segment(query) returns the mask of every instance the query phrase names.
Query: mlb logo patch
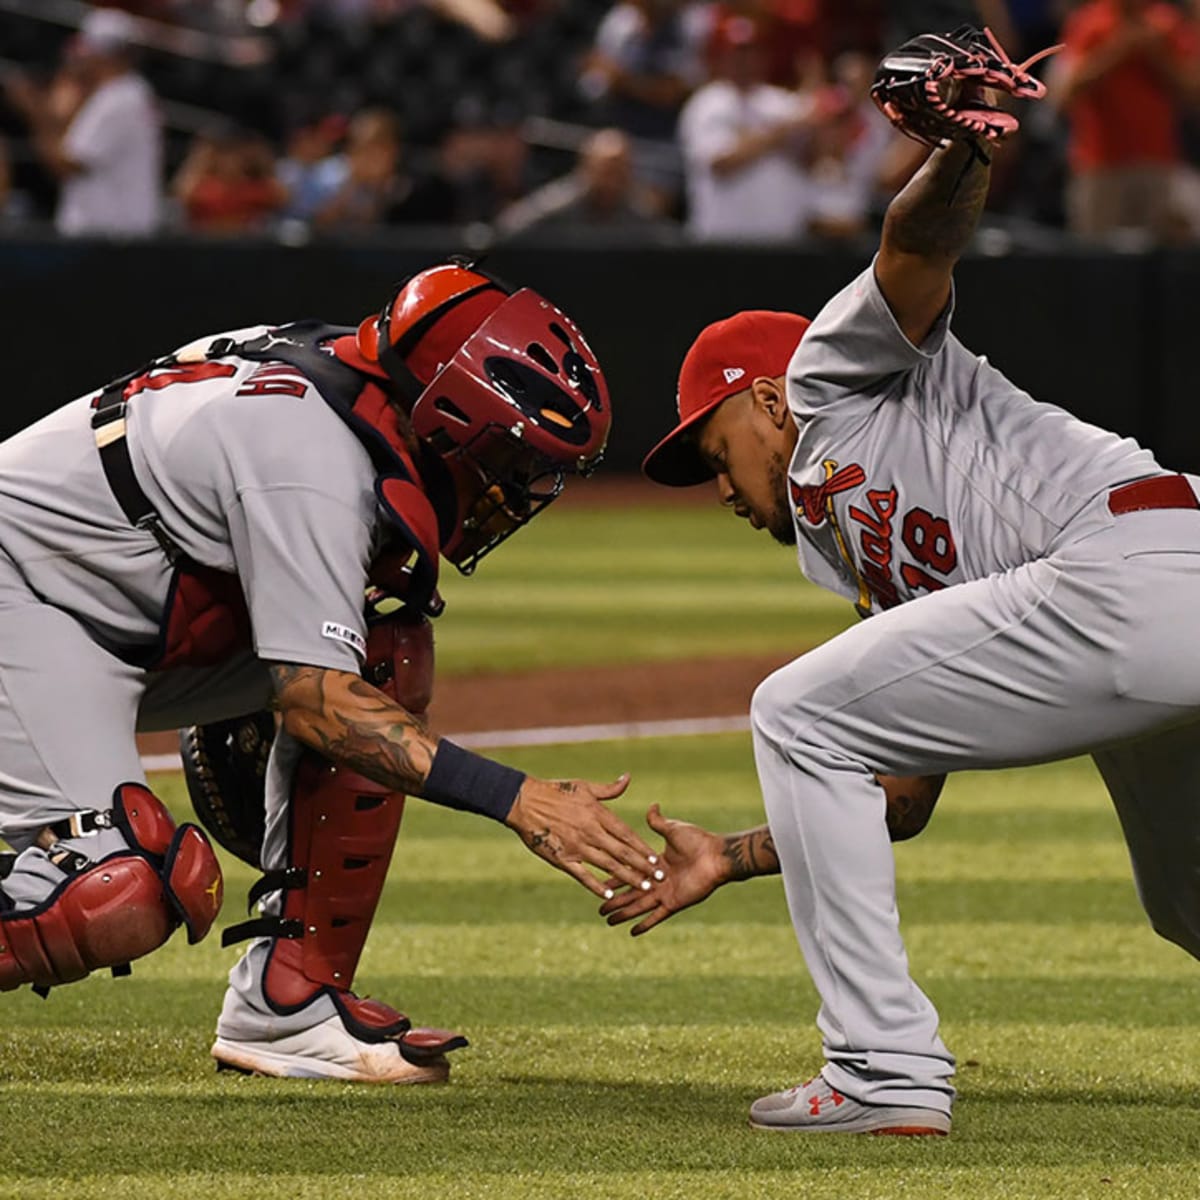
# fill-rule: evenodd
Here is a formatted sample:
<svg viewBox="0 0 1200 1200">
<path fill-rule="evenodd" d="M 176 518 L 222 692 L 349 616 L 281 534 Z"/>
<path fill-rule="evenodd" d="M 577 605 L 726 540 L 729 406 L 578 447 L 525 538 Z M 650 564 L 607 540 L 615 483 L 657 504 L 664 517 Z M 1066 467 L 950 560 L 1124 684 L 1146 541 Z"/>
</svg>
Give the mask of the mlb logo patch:
<svg viewBox="0 0 1200 1200">
<path fill-rule="evenodd" d="M 745 369 L 738 367 L 726 367 L 723 371 L 724 380 L 727 384 L 731 384 L 741 378 L 745 375 Z"/>
<path fill-rule="evenodd" d="M 335 621 L 327 620 L 323 622 L 321 631 L 322 637 L 343 643 L 350 646 L 361 655 L 365 656 L 366 646 L 364 638 L 355 630 Z"/>
</svg>

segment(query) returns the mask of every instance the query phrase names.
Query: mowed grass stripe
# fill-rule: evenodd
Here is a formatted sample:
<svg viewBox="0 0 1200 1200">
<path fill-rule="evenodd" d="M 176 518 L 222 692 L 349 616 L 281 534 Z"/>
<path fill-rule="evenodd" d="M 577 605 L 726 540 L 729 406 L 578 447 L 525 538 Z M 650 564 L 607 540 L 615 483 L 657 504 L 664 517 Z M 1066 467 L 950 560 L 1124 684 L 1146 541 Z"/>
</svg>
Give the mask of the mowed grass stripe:
<svg viewBox="0 0 1200 1200">
<path fill-rule="evenodd" d="M 384 1200 L 430 1195 L 452 1196 L 460 1200 L 561 1200 L 565 1197 L 598 1194 L 613 1198 L 654 1196 L 658 1200 L 693 1200 L 698 1194 L 718 1200 L 746 1200 L 747 1196 L 783 1195 L 799 1187 L 812 1187 L 827 1195 L 852 1196 L 859 1200 L 939 1200 L 948 1195 L 970 1195 L 973 1200 L 1011 1200 L 1015 1197 L 1107 1196 L 1114 1194 L 1155 1199 L 1191 1196 L 1194 1179 L 1188 1165 L 1164 1164 L 1114 1168 L 1106 1158 L 1079 1164 L 1077 1171 L 1009 1164 L 978 1182 L 975 1170 L 946 1170 L 936 1164 L 936 1150 L 927 1147 L 923 1159 L 898 1165 L 838 1166 L 797 1164 L 786 1169 L 728 1169 L 628 1172 L 529 1172 L 514 1176 L 484 1171 L 458 1173 L 430 1170 L 413 1179 L 398 1179 L 390 1173 L 292 1174 L 274 1185 L 253 1171 L 214 1180 L 207 1173 L 135 1175 L 110 1180 L 102 1176 L 83 1177 L 72 1184 L 90 1196 L 92 1186 L 112 1186 L 114 1195 L 127 1194 L 131 1185 L 148 1188 L 148 1194 L 166 1199 L 201 1195 L 216 1200 L 361 1200 L 365 1194 Z M 0 1185 L 0 1197 L 16 1200 L 60 1200 L 59 1184 L 30 1180 L 25 1190 Z M 1088 1191 L 1067 1191 L 1076 1175 L 1083 1175 Z M 877 1153 L 901 1153 L 900 1148 L 880 1146 Z"/>
<path fill-rule="evenodd" d="M 1017 884 L 1029 881 L 1084 880 L 1127 883 L 1130 877 L 1129 856 L 1123 844 L 1111 838 L 1115 817 L 1102 813 L 1091 853 L 1085 863 L 1079 863 L 1079 846 L 1071 838 L 1066 817 L 1056 837 L 1044 836 L 1037 854 L 1028 854 L 1026 844 L 996 837 L 982 862 L 978 841 L 949 837 L 941 824 L 925 838 L 896 846 L 897 871 L 902 881 L 959 882 L 1006 880 Z M 530 858 L 511 835 L 497 828 L 475 832 L 475 836 L 458 836 L 448 833 L 437 839 L 428 839 L 411 827 L 398 844 L 394 858 L 396 879 L 412 884 L 443 883 L 450 884 L 467 883 L 484 877 L 493 885 L 508 885 L 545 879 L 545 868 Z M 230 878 L 238 883 L 252 878 L 246 871 L 230 870 Z M 630 822 L 637 822 L 637 815 L 629 813 Z"/>
<path fill-rule="evenodd" d="M 1144 922 L 1131 882 L 1105 879 L 1007 881 L 1001 878 L 978 880 L 902 880 L 898 884 L 900 909 L 905 925 L 941 920 L 1069 925 L 1081 918 L 1089 921 Z M 398 880 L 391 888 L 389 902 L 423 923 L 509 925 L 518 922 L 556 925 L 594 922 L 596 905 L 587 892 L 572 893 L 565 882 L 551 877 L 537 882 L 494 882 L 487 880 Z M 727 922 L 774 925 L 780 921 L 783 903 L 781 888 L 761 881 L 749 887 L 720 894 L 688 918 L 711 927 Z"/>
<path fill-rule="evenodd" d="M 462 672 L 745 654 L 807 649 L 856 622 L 847 603 L 804 582 L 793 554 L 762 538 L 754 538 L 715 505 L 684 509 L 650 504 L 622 510 L 567 507 L 549 512 L 483 564 L 469 581 L 446 571 L 442 586 L 448 609 L 436 625 L 441 670 Z"/>
<path fill-rule="evenodd" d="M 494 1091 L 523 1083 L 614 1087 L 652 1082 L 665 1091 L 672 1085 L 746 1090 L 748 1100 L 764 1088 L 782 1086 L 820 1063 L 819 1040 L 805 1013 L 802 1020 L 772 1018 L 755 1021 L 753 1040 L 725 1020 L 692 1023 L 676 1020 L 616 1023 L 597 1027 L 544 1020 L 535 1027 L 494 1017 L 470 1022 L 473 1045 L 457 1057 L 454 1080 L 463 1084 L 463 1105 L 469 1106 L 476 1088 Z M 1178 1054 L 1179 1029 L 1169 1025 L 1124 1026 L 1106 1021 L 1017 1021 L 981 1018 L 947 1018 L 944 1031 L 959 1050 L 957 1085 L 967 1097 L 1023 1093 L 1032 1099 L 1095 1093 L 1101 1105 L 1136 1101 L 1182 1103 L 1200 1088 L 1200 1068 L 1195 1057 Z M 249 1106 L 255 1096 L 336 1099 L 348 1104 L 357 1091 L 366 1107 L 380 1102 L 377 1090 L 331 1083 L 280 1081 L 245 1082 L 239 1077 L 214 1074 L 207 1058 L 208 1035 L 201 1030 L 173 1031 L 164 1018 L 145 1027 L 146 1042 L 156 1053 L 124 1062 L 121 1030 L 100 1027 L 90 1039 L 81 1027 L 61 1033 L 53 1062 L 39 1064 L 26 1055 L 15 1055 L 11 1037 L 0 1038 L 12 1074 L 0 1088 L 0 1101 L 9 1106 L 14 1121 L 22 1121 L 21 1097 L 48 1097 L 66 1087 L 77 1096 L 163 1100 L 220 1094 Z M 396 1096 L 426 1095 L 426 1089 L 382 1089 Z M 1039 1055 L 1030 1055 L 1029 1038 L 1035 1039 Z M 520 1088 L 514 1088 L 514 1104 L 524 1101 Z"/>
<path fill-rule="evenodd" d="M 807 979 L 790 926 L 783 922 L 774 928 L 735 923 L 715 929 L 690 922 L 686 915 L 647 938 L 636 941 L 602 927 L 435 925 L 381 920 L 374 931 L 359 973 L 362 985 L 379 991 L 381 977 L 398 989 L 401 1000 L 419 980 L 454 980 L 465 976 L 624 982 L 687 977 L 698 988 L 720 991 L 737 975 L 765 986 Z M 1151 934 L 1148 927 L 1082 922 L 1066 937 L 1060 928 L 1007 923 L 981 930 L 970 922 L 933 924 L 910 929 L 907 940 L 912 966 L 922 978 L 975 980 L 1002 977 L 1025 979 L 1034 987 L 1045 981 L 1094 981 L 1098 988 L 1127 972 L 1132 979 L 1198 984 L 1190 956 Z M 53 1004 L 36 1004 L 22 993 L 5 999 L 11 1010 L 45 1025 L 72 1021 L 95 1005 L 112 1006 L 114 1012 L 147 987 L 196 987 L 218 997 L 237 952 L 207 945 L 192 949 L 179 938 L 138 966 L 136 982 L 114 982 L 103 976 L 54 993 Z"/>
</svg>

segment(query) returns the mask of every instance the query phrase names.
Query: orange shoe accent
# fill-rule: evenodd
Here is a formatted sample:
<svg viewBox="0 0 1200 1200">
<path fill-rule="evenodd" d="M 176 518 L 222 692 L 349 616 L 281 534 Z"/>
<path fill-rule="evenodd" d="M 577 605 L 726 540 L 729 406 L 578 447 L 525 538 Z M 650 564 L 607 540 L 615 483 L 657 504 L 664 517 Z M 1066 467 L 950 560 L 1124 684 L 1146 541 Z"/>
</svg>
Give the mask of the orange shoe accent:
<svg viewBox="0 0 1200 1200">
<path fill-rule="evenodd" d="M 833 1106 L 837 1108 L 845 1102 L 845 1097 L 835 1089 L 830 1088 L 830 1097 L 813 1096 L 810 1100 L 809 1114 L 815 1117 L 820 1115 L 822 1104 L 832 1100 Z"/>
</svg>

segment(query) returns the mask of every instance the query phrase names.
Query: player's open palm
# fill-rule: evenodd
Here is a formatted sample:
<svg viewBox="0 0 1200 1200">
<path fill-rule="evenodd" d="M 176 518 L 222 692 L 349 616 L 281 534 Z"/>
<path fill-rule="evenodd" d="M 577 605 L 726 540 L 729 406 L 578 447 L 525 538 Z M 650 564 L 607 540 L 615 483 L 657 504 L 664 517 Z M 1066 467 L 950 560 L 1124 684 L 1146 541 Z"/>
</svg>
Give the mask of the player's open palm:
<svg viewBox="0 0 1200 1200">
<path fill-rule="evenodd" d="M 612 889 L 588 870 L 592 867 L 637 891 L 653 877 L 658 858 L 644 841 L 604 804 L 624 794 L 630 778 L 624 774 L 613 783 L 603 784 L 580 780 L 546 781 L 527 776 L 506 822 L 535 854 L 571 876 L 596 895 L 604 896 Z"/>
<path fill-rule="evenodd" d="M 724 839 L 688 822 L 665 817 L 656 803 L 647 811 L 647 822 L 651 829 L 663 837 L 665 844 L 660 858 L 663 878 L 654 883 L 651 889 L 623 889 L 601 906 L 600 912 L 612 926 L 643 917 L 631 931 L 633 937 L 643 934 L 675 913 L 702 901 L 728 879 L 728 862 L 723 852 Z"/>
</svg>

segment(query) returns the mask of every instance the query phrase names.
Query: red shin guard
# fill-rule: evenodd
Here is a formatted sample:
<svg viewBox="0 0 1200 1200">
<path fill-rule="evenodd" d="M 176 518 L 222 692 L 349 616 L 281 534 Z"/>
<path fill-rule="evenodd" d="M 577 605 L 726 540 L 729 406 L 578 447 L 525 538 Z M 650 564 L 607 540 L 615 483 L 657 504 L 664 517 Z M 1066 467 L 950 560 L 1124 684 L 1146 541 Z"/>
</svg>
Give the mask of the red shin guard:
<svg viewBox="0 0 1200 1200">
<path fill-rule="evenodd" d="M 274 887 L 283 889 L 283 901 L 263 980 L 264 996 L 278 1012 L 294 1012 L 323 993 L 333 1001 L 350 1033 L 364 1041 L 396 1040 L 406 1058 L 421 1064 L 468 1043 L 462 1036 L 439 1030 L 413 1030 L 406 1016 L 378 1001 L 358 998 L 349 990 L 377 907 L 401 822 L 405 797 L 345 767 L 333 765 L 313 751 L 305 751 L 294 773 L 289 811 L 287 869 L 269 874 L 257 894 Z M 432 626 L 422 618 L 415 622 L 402 616 L 371 627 L 363 677 L 414 714 L 423 713 L 431 697 L 433 670 Z"/>
</svg>

